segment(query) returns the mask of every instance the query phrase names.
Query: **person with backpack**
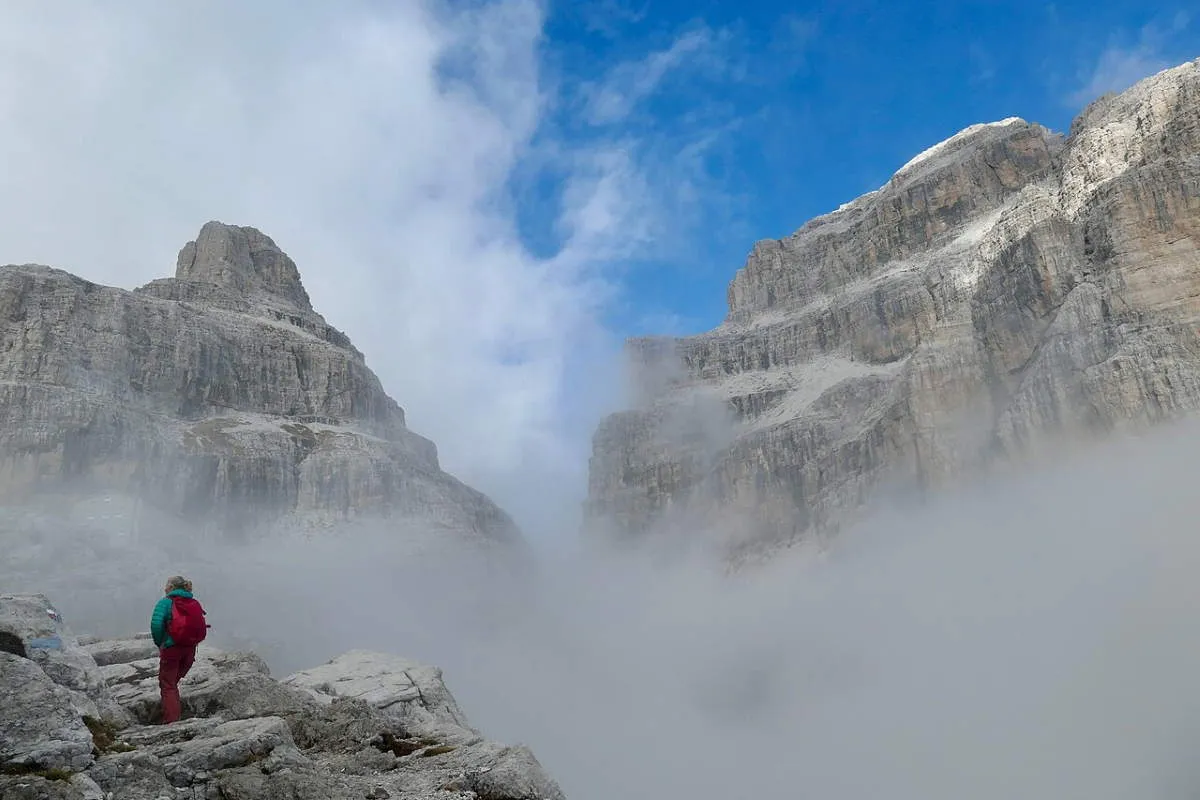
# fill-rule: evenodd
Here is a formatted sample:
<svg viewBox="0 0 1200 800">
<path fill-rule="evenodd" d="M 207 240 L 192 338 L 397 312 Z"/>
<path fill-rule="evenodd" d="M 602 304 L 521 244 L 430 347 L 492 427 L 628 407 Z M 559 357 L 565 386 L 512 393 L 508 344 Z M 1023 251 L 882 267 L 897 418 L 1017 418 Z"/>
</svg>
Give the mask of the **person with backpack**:
<svg viewBox="0 0 1200 800">
<path fill-rule="evenodd" d="M 165 584 L 165 596 L 156 603 L 151 620 L 151 635 L 155 644 L 160 649 L 159 678 L 163 725 L 180 720 L 181 704 L 178 684 L 187 674 L 194 662 L 196 647 L 206 637 L 208 625 L 205 620 L 205 610 L 192 594 L 192 583 L 182 576 L 171 576 Z"/>
</svg>

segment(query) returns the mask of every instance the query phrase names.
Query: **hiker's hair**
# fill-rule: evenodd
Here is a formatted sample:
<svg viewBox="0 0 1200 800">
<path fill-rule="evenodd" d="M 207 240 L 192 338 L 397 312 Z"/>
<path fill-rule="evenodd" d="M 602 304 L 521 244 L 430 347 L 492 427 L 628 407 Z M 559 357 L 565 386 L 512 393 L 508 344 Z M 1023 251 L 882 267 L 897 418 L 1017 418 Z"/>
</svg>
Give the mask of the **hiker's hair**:
<svg viewBox="0 0 1200 800">
<path fill-rule="evenodd" d="M 168 577 L 167 584 L 169 590 L 182 589 L 186 591 L 192 591 L 192 585 L 191 581 L 182 576 L 177 575 L 169 578 Z"/>
</svg>

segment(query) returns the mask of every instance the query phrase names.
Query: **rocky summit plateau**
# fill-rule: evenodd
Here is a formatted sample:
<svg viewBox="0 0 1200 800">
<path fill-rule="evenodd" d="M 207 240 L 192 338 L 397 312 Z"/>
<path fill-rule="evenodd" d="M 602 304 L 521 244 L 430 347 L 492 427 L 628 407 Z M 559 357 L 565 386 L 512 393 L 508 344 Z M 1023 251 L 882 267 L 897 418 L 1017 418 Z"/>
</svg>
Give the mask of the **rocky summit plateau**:
<svg viewBox="0 0 1200 800">
<path fill-rule="evenodd" d="M 435 444 L 408 429 L 402 409 L 387 393 L 352 342 L 314 310 L 295 263 L 263 232 L 213 221 L 179 252 L 175 275 L 131 291 L 98 285 L 58 269 L 35 265 L 0 266 L 0 488 L 0 499 L 27 503 L 40 497 L 54 503 L 64 494 L 136 499 L 135 505 L 174 517 L 209 521 L 229 532 L 274 522 L 326 524 L 366 518 L 406 519 L 473 540 L 511 542 L 520 538 L 512 519 L 488 498 L 440 469 Z"/>
<path fill-rule="evenodd" d="M 922 496 L 958 477 L 1040 456 L 1059 447 L 1178 418 L 1200 409 L 1200 63 L 1199 59 L 1149 77 L 1120 94 L 1102 96 L 1080 113 L 1065 136 L 1017 118 L 970 127 L 911 159 L 884 186 L 808 223 L 785 239 L 758 242 L 728 288 L 728 316 L 716 329 L 696 336 L 639 338 L 627 343 L 639 395 L 633 407 L 606 418 L 594 435 L 587 509 L 589 524 L 627 538 L 670 527 L 717 529 L 735 554 L 821 540 L 886 491 Z"/>
<path fill-rule="evenodd" d="M 251 652 L 224 652 L 201 643 L 192 671 L 180 684 L 185 718 L 169 725 L 158 724 L 157 650 L 146 634 L 107 640 L 76 636 L 46 596 L 0 594 L 0 796 L 6 800 L 159 800 L 181 798 L 233 800 L 454 800 L 563 800 L 564 794 L 528 748 L 491 742 L 470 726 L 436 668 L 384 653 L 353 650 L 323 665 L 275 680 L 263 660 Z"/>
</svg>

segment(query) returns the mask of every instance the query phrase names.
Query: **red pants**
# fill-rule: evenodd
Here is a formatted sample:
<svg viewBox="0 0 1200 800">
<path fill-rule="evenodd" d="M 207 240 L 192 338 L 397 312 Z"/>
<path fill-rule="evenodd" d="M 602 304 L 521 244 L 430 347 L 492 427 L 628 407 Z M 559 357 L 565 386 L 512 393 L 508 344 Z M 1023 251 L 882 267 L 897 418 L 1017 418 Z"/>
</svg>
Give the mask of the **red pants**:
<svg viewBox="0 0 1200 800">
<path fill-rule="evenodd" d="M 176 646 L 160 649 L 159 682 L 162 710 L 162 722 L 166 724 L 178 721 L 181 715 L 181 705 L 178 684 L 186 675 L 193 664 L 195 655 L 195 646 Z"/>
</svg>

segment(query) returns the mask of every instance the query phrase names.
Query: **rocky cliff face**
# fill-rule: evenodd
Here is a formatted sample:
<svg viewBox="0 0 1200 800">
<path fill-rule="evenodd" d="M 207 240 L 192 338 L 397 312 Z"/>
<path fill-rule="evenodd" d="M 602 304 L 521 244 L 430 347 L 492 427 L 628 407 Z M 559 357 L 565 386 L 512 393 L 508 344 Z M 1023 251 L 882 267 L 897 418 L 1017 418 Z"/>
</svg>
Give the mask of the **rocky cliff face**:
<svg viewBox="0 0 1200 800">
<path fill-rule="evenodd" d="M 758 243 L 729 287 L 726 322 L 707 334 L 677 339 L 641 339 L 628 343 L 641 392 L 636 408 L 606 418 L 594 436 L 588 507 L 590 522 L 631 536 L 665 524 L 715 526 L 739 547 L 764 547 L 821 536 L 886 489 L 925 491 L 997 460 L 1028 457 L 1063 442 L 1167 420 L 1200 408 L 1200 60 L 1152 76 L 1120 95 L 1101 98 L 1084 110 L 1065 137 L 1018 119 L 973 126 L 915 157 L 881 188 L 805 225 L 786 239 Z"/>
<path fill-rule="evenodd" d="M 319 667 L 276 681 L 254 653 L 226 653 L 202 644 L 191 672 L 180 684 L 185 718 L 170 725 L 158 725 L 157 649 L 145 635 L 113 641 L 76 637 L 44 595 L 0 595 L 0 797 L 13 800 L 157 800 L 180 797 L 232 800 L 363 800 L 457 798 L 480 800 L 562 800 L 564 794 L 527 748 L 490 742 L 469 725 L 436 668 L 384 654 L 355 650 Z"/>
<path fill-rule="evenodd" d="M 65 490 L 133 495 L 160 509 L 234 528 L 282 518 L 319 522 L 375 515 L 411 518 L 484 539 L 512 540 L 518 535 L 510 519 L 487 498 L 439 469 L 435 445 L 406 428 L 403 411 L 388 395 L 351 342 L 313 310 L 295 264 L 270 238 L 254 229 L 209 222 L 180 252 L 175 277 L 153 282 L 132 292 L 98 285 L 56 269 L 32 265 L 0 267 L 0 454 L 0 496 L 10 499 Z"/>
</svg>

